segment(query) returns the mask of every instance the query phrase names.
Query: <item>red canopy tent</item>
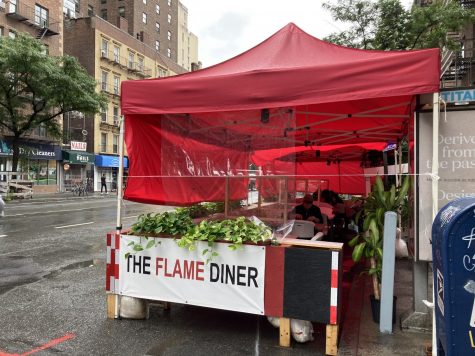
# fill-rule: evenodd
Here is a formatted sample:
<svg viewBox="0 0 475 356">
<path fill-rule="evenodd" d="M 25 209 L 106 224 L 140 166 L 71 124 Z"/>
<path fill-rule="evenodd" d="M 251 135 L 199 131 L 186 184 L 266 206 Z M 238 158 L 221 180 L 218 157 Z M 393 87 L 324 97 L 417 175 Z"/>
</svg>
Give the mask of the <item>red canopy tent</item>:
<svg viewBox="0 0 475 356">
<path fill-rule="evenodd" d="M 368 51 L 346 48 L 327 43 L 309 35 L 293 24 L 289 24 L 261 44 L 234 58 L 204 70 L 166 78 L 122 82 L 122 111 L 126 119 L 125 138 L 130 163 L 128 183 L 124 198 L 141 202 L 187 204 L 200 201 L 223 200 L 226 193 L 223 185 L 213 177 L 235 177 L 247 169 L 251 154 L 268 150 L 298 147 L 313 147 L 344 144 L 363 144 L 392 141 L 411 136 L 416 94 L 439 92 L 439 49 L 412 51 Z M 229 190 L 233 200 L 244 196 L 248 188 L 243 179 Z M 299 174 L 294 164 L 287 174 Z"/>
</svg>

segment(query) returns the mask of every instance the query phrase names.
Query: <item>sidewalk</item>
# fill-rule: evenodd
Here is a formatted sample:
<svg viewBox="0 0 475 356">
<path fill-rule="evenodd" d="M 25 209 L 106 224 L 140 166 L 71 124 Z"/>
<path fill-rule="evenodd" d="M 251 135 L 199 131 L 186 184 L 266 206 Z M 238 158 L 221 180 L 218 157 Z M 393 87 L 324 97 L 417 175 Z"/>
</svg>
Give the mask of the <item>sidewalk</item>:
<svg viewBox="0 0 475 356">
<path fill-rule="evenodd" d="M 393 329 L 393 334 L 380 334 L 379 325 L 372 320 L 369 296 L 372 292 L 371 282 L 367 275 L 360 275 L 360 271 L 352 270 L 353 279 L 349 295 L 345 297 L 348 304 L 342 314 L 342 331 L 340 342 L 339 355 L 348 356 L 359 355 L 370 356 L 409 355 L 413 356 L 426 355 L 425 348 L 431 341 L 431 334 L 409 331 L 402 331 L 400 324 L 400 317 L 412 307 L 412 261 L 408 260 L 396 260 L 395 293 L 397 297 L 397 319 Z M 351 283 L 349 280 L 342 283 Z"/>
<path fill-rule="evenodd" d="M 34 203 L 47 202 L 58 202 L 72 200 L 77 200 L 100 199 L 117 199 L 117 194 L 116 192 L 108 194 L 109 195 L 103 194 L 102 196 L 100 192 L 89 193 L 87 196 L 77 196 L 70 192 L 66 192 L 62 193 L 36 194 L 32 198 L 20 199 L 15 199 L 10 201 L 6 201 L 7 204 L 22 204 L 36 202 Z"/>
</svg>

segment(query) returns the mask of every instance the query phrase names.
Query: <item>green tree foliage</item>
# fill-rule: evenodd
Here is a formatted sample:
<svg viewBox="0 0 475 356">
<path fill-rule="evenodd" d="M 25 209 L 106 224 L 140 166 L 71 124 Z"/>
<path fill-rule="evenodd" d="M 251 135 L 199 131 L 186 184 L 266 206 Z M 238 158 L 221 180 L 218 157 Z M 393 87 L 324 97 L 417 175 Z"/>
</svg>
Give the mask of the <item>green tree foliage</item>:
<svg viewBox="0 0 475 356">
<path fill-rule="evenodd" d="M 12 136 L 13 160 L 13 171 L 17 170 L 19 155 L 19 140 L 41 125 L 53 136 L 60 137 L 61 133 L 60 116 L 70 111 L 78 111 L 88 114 L 95 114 L 108 102 L 104 95 L 96 93 L 96 82 L 81 66 L 75 58 L 70 56 L 54 57 L 46 54 L 42 43 L 28 35 L 19 35 L 16 39 L 4 38 L 0 40 L 0 126 L 6 134 Z"/>
<path fill-rule="evenodd" d="M 436 0 L 426 6 L 413 6 L 410 10 L 405 9 L 399 0 L 339 0 L 335 3 L 328 2 L 323 5 L 330 13 L 335 21 L 341 22 L 348 26 L 346 30 L 329 35 L 325 40 L 338 44 L 354 48 L 386 50 L 402 50 L 423 48 L 446 47 L 456 50 L 459 44 L 447 36 L 447 32 L 458 32 L 468 23 L 475 21 L 475 10 L 462 8 L 458 2 L 454 1 L 445 4 L 440 0 Z"/>
</svg>

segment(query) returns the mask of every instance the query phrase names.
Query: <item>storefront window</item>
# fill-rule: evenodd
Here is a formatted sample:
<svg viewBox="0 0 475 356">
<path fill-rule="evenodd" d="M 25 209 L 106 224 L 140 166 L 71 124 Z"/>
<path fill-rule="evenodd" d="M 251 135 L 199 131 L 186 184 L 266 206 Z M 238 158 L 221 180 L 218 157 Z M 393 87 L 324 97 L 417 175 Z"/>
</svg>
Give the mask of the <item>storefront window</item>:
<svg viewBox="0 0 475 356">
<path fill-rule="evenodd" d="M 21 171 L 26 174 L 29 180 L 33 181 L 37 185 L 57 185 L 57 176 L 56 161 L 52 160 L 48 160 L 30 159 L 24 158 L 26 159 L 21 160 Z"/>
</svg>

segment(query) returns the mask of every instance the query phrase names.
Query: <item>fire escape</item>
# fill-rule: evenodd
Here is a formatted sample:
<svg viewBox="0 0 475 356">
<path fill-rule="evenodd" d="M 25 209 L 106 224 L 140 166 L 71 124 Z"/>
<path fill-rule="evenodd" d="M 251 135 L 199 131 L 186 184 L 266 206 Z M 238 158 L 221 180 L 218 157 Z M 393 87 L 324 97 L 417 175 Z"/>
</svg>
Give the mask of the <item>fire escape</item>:
<svg viewBox="0 0 475 356">
<path fill-rule="evenodd" d="M 466 38 L 461 34 L 457 32 L 451 32 L 446 35 L 456 42 L 460 44 L 460 49 L 454 50 L 450 50 L 446 48 L 442 49 L 441 70 L 441 88 L 475 87 L 475 74 L 474 70 L 475 64 L 475 39 L 471 38 L 471 39 Z M 475 8 L 475 0 L 459 0 L 460 4 L 463 8 Z"/>
<path fill-rule="evenodd" d="M 31 27 L 36 30 L 36 38 L 41 40 L 45 37 L 53 36 L 59 34 L 59 21 L 52 21 L 48 14 L 48 10 L 40 7 L 34 8 L 25 4 L 19 0 L 7 0 L 5 3 L 5 12 L 8 17 L 23 23 Z"/>
</svg>

